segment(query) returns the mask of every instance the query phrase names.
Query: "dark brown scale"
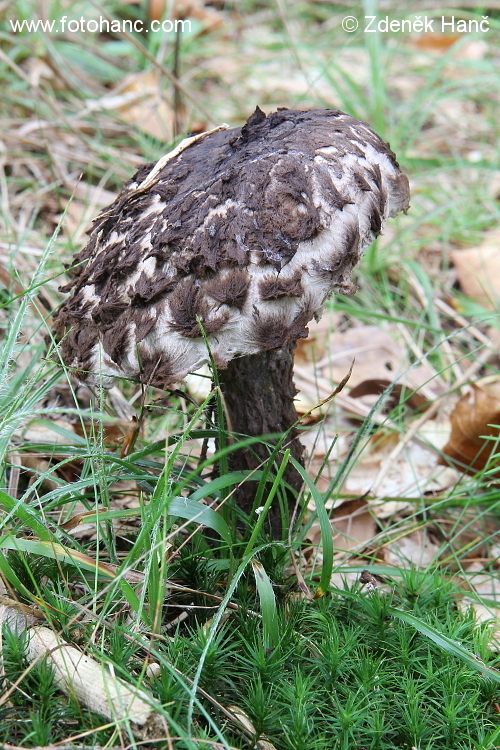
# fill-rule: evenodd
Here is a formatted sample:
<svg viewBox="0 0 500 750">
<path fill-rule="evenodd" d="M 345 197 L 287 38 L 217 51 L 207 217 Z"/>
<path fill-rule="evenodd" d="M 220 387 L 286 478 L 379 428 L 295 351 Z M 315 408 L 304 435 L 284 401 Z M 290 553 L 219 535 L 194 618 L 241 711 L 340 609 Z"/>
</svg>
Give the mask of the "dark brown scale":
<svg viewBox="0 0 500 750">
<path fill-rule="evenodd" d="M 95 308 L 92 313 L 92 317 L 96 324 L 100 326 L 107 326 L 115 322 L 120 316 L 129 306 L 129 302 L 118 299 L 109 299 L 108 301 Z"/>
<path fill-rule="evenodd" d="M 330 173 L 325 169 L 321 169 L 317 177 L 321 190 L 329 202 L 338 210 L 343 210 L 344 206 L 352 203 L 349 197 L 342 194 L 335 186 Z"/>
<path fill-rule="evenodd" d="M 202 323 L 203 331 L 206 336 L 215 335 L 225 326 L 229 318 L 228 313 L 221 313 L 216 316 L 213 316 L 209 318 L 203 318 Z"/>
<path fill-rule="evenodd" d="M 378 164 L 375 164 L 367 168 L 367 171 L 373 179 L 373 180 L 379 192 L 382 190 L 382 179 L 381 172 L 380 168 Z"/>
<path fill-rule="evenodd" d="M 204 288 L 205 292 L 219 303 L 234 307 L 240 310 L 244 307 L 248 294 L 250 279 L 248 272 L 234 270 L 227 274 L 221 278 L 216 278 L 205 283 Z"/>
<path fill-rule="evenodd" d="M 168 388 L 175 380 L 180 364 L 178 359 L 169 356 L 164 353 L 160 355 L 156 353 L 152 354 L 145 351 L 144 347 L 139 346 L 138 350 L 139 366 L 139 381 L 147 385 L 155 384 L 157 388 Z"/>
<path fill-rule="evenodd" d="M 263 351 L 266 351 L 280 348 L 288 341 L 289 335 L 288 327 L 281 315 L 261 315 L 254 317 L 252 328 L 251 339 L 252 345 Z"/>
<path fill-rule="evenodd" d="M 102 345 L 105 352 L 118 366 L 122 360 L 126 355 L 130 340 L 130 331 L 128 326 L 123 324 L 122 320 L 120 325 L 115 325 L 107 329 L 102 336 Z"/>
<path fill-rule="evenodd" d="M 373 203 L 370 213 L 370 228 L 376 237 L 380 234 L 382 223 L 382 217 L 378 206 Z"/>
<path fill-rule="evenodd" d="M 354 180 L 357 186 L 364 192 L 370 192 L 371 188 L 368 182 L 358 170 L 353 173 Z"/>
<path fill-rule="evenodd" d="M 297 271 L 294 275 L 289 278 L 273 277 L 264 277 L 259 283 L 259 290 L 260 296 L 263 301 L 272 300 L 278 300 L 287 297 L 300 297 L 304 294 L 304 289 L 302 284 L 300 271 Z"/>
<path fill-rule="evenodd" d="M 82 365 L 82 369 L 89 369 L 92 351 L 98 340 L 98 331 L 94 325 L 85 321 L 79 327 L 73 326 L 62 331 L 56 329 L 56 334 L 59 333 L 59 337 L 62 338 L 61 353 L 63 360 L 70 364 L 76 355 Z M 88 365 L 83 368 L 83 364 Z"/>
<path fill-rule="evenodd" d="M 227 322 L 228 315 L 224 314 L 209 318 L 210 309 L 206 299 L 202 297 L 201 290 L 198 284 L 190 278 L 180 283 L 169 298 L 170 314 L 173 320 L 170 324 L 170 328 L 188 338 L 197 338 L 203 336 L 203 332 L 207 335 L 215 333 Z"/>
<path fill-rule="evenodd" d="M 314 315 L 315 310 L 315 306 L 311 297 L 307 295 L 304 299 L 298 312 L 288 330 L 288 342 L 294 342 L 300 338 L 306 338 L 308 334 L 307 324 L 310 322 Z"/>
<path fill-rule="evenodd" d="M 139 308 L 133 308 L 126 312 L 123 317 L 123 325 L 135 324 L 135 338 L 137 342 L 142 341 L 154 328 L 156 324 L 158 315 L 156 308 L 150 307 L 146 310 Z"/>
<path fill-rule="evenodd" d="M 148 306 L 174 290 L 178 282 L 176 278 L 163 278 L 155 274 L 150 278 L 143 271 L 134 286 L 129 287 L 128 292 L 131 304 L 138 307 Z"/>
<path fill-rule="evenodd" d="M 202 312 L 200 302 L 200 291 L 199 287 L 193 279 L 186 279 L 179 283 L 169 298 L 170 313 L 173 320 L 170 325 L 171 328 L 185 336 L 194 337 L 201 335 L 198 319 Z"/>
</svg>

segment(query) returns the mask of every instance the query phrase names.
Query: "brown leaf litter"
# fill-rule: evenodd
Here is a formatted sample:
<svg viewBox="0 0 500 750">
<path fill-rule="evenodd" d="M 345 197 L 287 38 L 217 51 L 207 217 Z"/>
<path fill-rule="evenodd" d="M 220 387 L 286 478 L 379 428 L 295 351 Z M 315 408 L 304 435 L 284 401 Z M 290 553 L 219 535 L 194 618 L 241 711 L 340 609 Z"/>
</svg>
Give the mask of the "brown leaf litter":
<svg viewBox="0 0 500 750">
<path fill-rule="evenodd" d="M 444 455 L 452 459 L 462 470 L 472 474 L 485 468 L 489 468 L 488 474 L 492 480 L 499 478 L 500 462 L 500 376 L 493 376 L 477 383 L 472 383 L 457 403 L 451 415 L 451 435 L 443 450 Z"/>
<path fill-rule="evenodd" d="M 482 242 L 476 247 L 451 250 L 451 255 L 460 287 L 464 294 L 470 297 L 487 309 L 498 310 L 500 305 L 500 227 L 485 233 Z"/>
</svg>

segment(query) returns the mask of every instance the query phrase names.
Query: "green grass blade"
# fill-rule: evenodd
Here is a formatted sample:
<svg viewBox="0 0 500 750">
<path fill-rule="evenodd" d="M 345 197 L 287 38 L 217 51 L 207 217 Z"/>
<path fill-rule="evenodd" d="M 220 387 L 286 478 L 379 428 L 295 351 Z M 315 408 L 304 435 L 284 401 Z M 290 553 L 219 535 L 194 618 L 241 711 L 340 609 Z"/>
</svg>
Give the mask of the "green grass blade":
<svg viewBox="0 0 500 750">
<path fill-rule="evenodd" d="M 251 535 L 244 552 L 244 557 L 247 557 L 251 552 L 255 544 L 263 525 L 278 489 L 281 484 L 286 467 L 290 459 L 290 451 L 286 450 L 283 455 L 282 461 L 279 468 L 262 510 L 259 514 Z"/>
<path fill-rule="evenodd" d="M 252 558 L 271 545 L 265 544 L 252 551 L 243 558 L 230 583 L 219 607 L 216 613 L 212 619 L 210 628 L 203 651 L 200 655 L 195 675 L 192 682 L 190 699 L 188 708 L 187 717 L 188 730 L 192 733 L 193 725 L 193 713 L 196 700 L 196 696 L 206 658 L 224 613 L 236 589 L 240 579 Z"/>
<path fill-rule="evenodd" d="M 226 522 L 220 514 L 216 511 L 191 498 L 182 498 L 176 497 L 171 500 L 168 510 L 169 515 L 177 516 L 202 525 L 206 526 L 216 532 L 231 546 L 232 542 L 231 532 Z"/>
<path fill-rule="evenodd" d="M 291 462 L 303 479 L 315 503 L 316 513 L 320 527 L 323 560 L 319 585 L 316 594 L 317 596 L 321 596 L 329 590 L 330 583 L 333 570 L 333 553 L 334 553 L 332 529 L 322 493 L 318 489 L 302 465 L 291 457 Z"/>
<path fill-rule="evenodd" d="M 500 684 L 500 672 L 484 664 L 482 660 L 477 657 L 465 648 L 458 642 L 441 633 L 433 627 L 407 612 L 391 607 L 389 611 L 392 616 L 410 625 L 423 635 L 431 640 L 438 646 L 449 654 L 458 658 L 472 669 L 495 681 Z"/>
<path fill-rule="evenodd" d="M 237 471 L 233 472 L 230 472 L 211 481 L 203 484 L 200 488 L 194 491 L 190 496 L 190 500 L 200 500 L 211 495 L 218 494 L 221 490 L 238 484 L 242 482 L 251 475 L 251 479 L 254 481 L 258 481 L 262 475 L 261 471 Z"/>
<path fill-rule="evenodd" d="M 261 608 L 263 626 L 264 642 L 266 648 L 274 648 L 279 643 L 279 635 L 276 605 L 276 600 L 271 581 L 262 564 L 256 560 L 252 560 L 251 563 L 254 575 Z"/>
<path fill-rule="evenodd" d="M 56 538 L 48 529 L 46 524 L 39 520 L 35 513 L 26 505 L 20 500 L 13 498 L 5 492 L 0 489 L 0 506 L 10 514 L 0 522 L 0 529 L 5 526 L 9 518 L 13 516 L 17 518 L 35 534 L 42 540 L 48 540 Z"/>
<path fill-rule="evenodd" d="M 60 544 L 47 541 L 39 541 L 11 536 L 7 536 L 0 540 L 0 549 L 10 550 L 24 552 L 56 560 L 62 563 L 70 565 L 78 570 L 83 569 L 99 575 L 109 579 L 113 579 L 118 576 L 107 564 L 98 562 L 89 556 L 76 550 L 72 550 Z"/>
<path fill-rule="evenodd" d="M 231 545 L 231 536 L 229 528 L 220 514 L 211 508 L 191 498 L 173 497 L 169 504 L 167 515 L 179 517 L 207 527 L 219 534 L 227 543 Z M 89 523 L 94 523 L 116 519 L 131 518 L 142 514 L 150 505 L 116 510 L 92 511 L 78 514 L 67 522 L 66 527 L 73 528 L 82 522 Z"/>
</svg>

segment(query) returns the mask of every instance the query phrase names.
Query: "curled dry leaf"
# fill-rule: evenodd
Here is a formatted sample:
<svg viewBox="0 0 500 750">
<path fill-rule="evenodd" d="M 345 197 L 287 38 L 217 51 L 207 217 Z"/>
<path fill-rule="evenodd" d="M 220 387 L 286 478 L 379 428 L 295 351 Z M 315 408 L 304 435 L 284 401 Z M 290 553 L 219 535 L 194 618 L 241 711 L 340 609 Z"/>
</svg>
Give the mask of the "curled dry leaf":
<svg viewBox="0 0 500 750">
<path fill-rule="evenodd" d="M 276 747 L 268 740 L 264 738 L 262 738 L 257 741 L 255 748 L 257 750 L 276 750 Z"/>
<path fill-rule="evenodd" d="M 483 469 L 487 466 L 494 468 L 490 462 L 493 456 L 500 453 L 498 438 L 500 437 L 500 375 L 493 380 L 488 380 L 471 385 L 468 391 L 460 398 L 451 415 L 451 435 L 443 450 L 444 455 L 456 462 L 462 470 L 468 473 L 474 473 Z M 496 460 L 497 469 L 494 473 L 497 479 L 500 475 L 500 468 L 498 460 Z M 440 463 L 445 463 L 446 459 L 442 458 Z"/>
<path fill-rule="evenodd" d="M 27 658 L 30 663 L 37 662 L 44 656 L 52 668 L 55 682 L 62 691 L 70 695 L 75 695 L 84 706 L 97 713 L 112 720 L 124 715 L 134 724 L 144 726 L 153 716 L 152 697 L 142 690 L 114 676 L 105 666 L 61 639 L 49 628 L 38 626 L 28 629 L 27 646 Z"/>
<path fill-rule="evenodd" d="M 234 705 L 230 705 L 226 707 L 228 711 L 232 714 L 234 723 L 241 727 L 251 735 L 255 735 L 256 731 L 254 726 L 249 717 L 245 712 L 245 711 L 238 706 Z"/>
<path fill-rule="evenodd" d="M 35 607 L 23 604 L 9 597 L 2 594 L 2 587 L 0 587 L 0 625 L 7 625 L 14 632 L 19 633 L 36 624 L 42 620 L 42 612 Z"/>
<path fill-rule="evenodd" d="M 476 247 L 456 250 L 452 251 L 451 255 L 461 289 L 467 295 L 488 309 L 497 309 L 500 302 L 500 228 L 485 233 L 482 244 Z"/>
<path fill-rule="evenodd" d="M 414 409 L 421 411 L 425 410 L 431 403 L 421 394 L 400 384 L 396 384 L 392 387 L 388 404 L 389 408 L 393 408 L 400 403 L 404 403 Z M 383 378 L 370 378 L 360 383 L 352 389 L 349 394 L 351 398 L 360 398 L 368 395 L 379 396 L 387 389 L 391 386 L 391 381 Z"/>
<path fill-rule="evenodd" d="M 77 698 L 83 706 L 112 720 L 125 714 L 132 723 L 143 727 L 154 719 L 153 701 L 152 696 L 132 684 L 127 683 L 110 672 L 105 665 L 90 657 L 62 639 L 50 629 L 39 624 L 42 614 L 37 608 L 18 603 L 10 598 L 0 595 L 0 627 L 6 623 L 18 633 L 26 631 L 27 659 L 29 663 L 36 664 L 44 656 L 53 671 L 55 683 L 65 693 Z"/>
</svg>

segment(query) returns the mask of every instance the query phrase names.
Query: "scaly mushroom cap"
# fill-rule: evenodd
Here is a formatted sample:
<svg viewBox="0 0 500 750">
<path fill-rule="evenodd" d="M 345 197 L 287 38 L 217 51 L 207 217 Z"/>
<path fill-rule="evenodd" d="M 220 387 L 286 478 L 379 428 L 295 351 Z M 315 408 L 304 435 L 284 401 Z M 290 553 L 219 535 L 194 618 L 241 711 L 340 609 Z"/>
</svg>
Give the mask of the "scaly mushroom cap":
<svg viewBox="0 0 500 750">
<path fill-rule="evenodd" d="M 275 349 L 308 334 L 306 326 L 332 292 L 354 293 L 351 272 L 362 252 L 380 232 L 386 218 L 408 208 L 409 186 L 390 148 L 368 126 L 337 110 L 292 111 L 284 109 L 266 116 L 257 108 L 244 127 L 229 129 L 225 126 L 186 140 L 157 163 L 144 166 L 124 188 L 113 204 L 94 221 L 87 246 L 77 256 L 71 281 L 64 290 L 72 293 L 57 314 L 56 334 L 61 340 L 61 355 L 68 366 L 77 368 L 80 378 L 109 383 L 109 376 L 125 376 L 160 387 L 172 386 L 208 360 L 207 344 L 217 364 L 222 367 L 235 357 Z"/>
</svg>

